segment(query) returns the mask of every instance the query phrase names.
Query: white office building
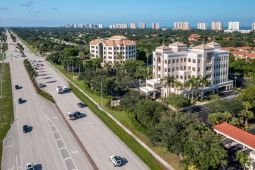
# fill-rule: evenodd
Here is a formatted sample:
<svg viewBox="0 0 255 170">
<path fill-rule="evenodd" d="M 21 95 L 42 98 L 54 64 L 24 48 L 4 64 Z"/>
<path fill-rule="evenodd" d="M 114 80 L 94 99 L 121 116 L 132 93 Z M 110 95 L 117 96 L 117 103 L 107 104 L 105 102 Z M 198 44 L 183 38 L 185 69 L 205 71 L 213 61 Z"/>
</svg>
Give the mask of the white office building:
<svg viewBox="0 0 255 170">
<path fill-rule="evenodd" d="M 187 22 L 175 22 L 174 25 L 174 30 L 190 30 L 191 28 L 189 23 Z"/>
<path fill-rule="evenodd" d="M 230 21 L 232 22 L 228 22 L 228 30 L 239 31 L 240 29 L 240 23 L 236 21 Z"/>
<path fill-rule="evenodd" d="M 217 31 L 222 31 L 223 29 L 223 23 L 220 21 L 213 21 L 211 25 L 211 29 Z"/>
<path fill-rule="evenodd" d="M 102 57 L 103 59 L 103 63 L 107 63 L 124 62 L 127 60 L 134 59 L 136 59 L 136 42 L 128 39 L 126 37 L 117 35 L 119 36 L 113 36 L 109 38 L 105 39 L 95 39 L 90 42 L 90 53 L 92 58 Z"/>
<path fill-rule="evenodd" d="M 140 90 L 148 94 L 153 93 L 160 91 L 162 97 L 167 97 L 171 93 L 190 95 L 190 89 L 183 86 L 191 77 L 206 77 L 210 86 L 198 89 L 204 93 L 204 92 L 223 90 L 228 90 L 233 88 L 233 81 L 228 81 L 229 59 L 229 51 L 224 51 L 218 43 L 212 42 L 207 44 L 203 44 L 189 49 L 185 44 L 178 42 L 166 46 L 164 45 L 156 48 L 156 49 L 153 53 L 153 79 L 146 82 L 146 87 L 141 87 Z M 163 84 L 159 81 L 169 76 L 174 77 L 176 81 L 180 82 L 182 86 L 176 87 L 169 87 Z"/>
<path fill-rule="evenodd" d="M 200 30 L 206 30 L 207 28 L 207 24 L 203 21 L 199 21 L 197 24 L 197 29 Z"/>
<path fill-rule="evenodd" d="M 102 29 L 103 28 L 103 24 L 99 24 L 98 27 L 98 28 Z"/>
</svg>

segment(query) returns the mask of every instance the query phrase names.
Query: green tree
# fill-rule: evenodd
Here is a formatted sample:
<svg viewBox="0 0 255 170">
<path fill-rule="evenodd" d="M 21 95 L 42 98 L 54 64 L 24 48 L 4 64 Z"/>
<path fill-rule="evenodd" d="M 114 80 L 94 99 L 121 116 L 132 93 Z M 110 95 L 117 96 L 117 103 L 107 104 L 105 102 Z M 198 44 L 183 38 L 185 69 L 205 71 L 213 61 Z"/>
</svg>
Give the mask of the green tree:
<svg viewBox="0 0 255 170">
<path fill-rule="evenodd" d="M 243 167 L 244 170 L 245 168 L 245 167 L 249 165 L 250 161 L 249 160 L 249 156 L 242 151 L 240 150 L 239 149 L 236 153 L 236 158 Z"/>
</svg>

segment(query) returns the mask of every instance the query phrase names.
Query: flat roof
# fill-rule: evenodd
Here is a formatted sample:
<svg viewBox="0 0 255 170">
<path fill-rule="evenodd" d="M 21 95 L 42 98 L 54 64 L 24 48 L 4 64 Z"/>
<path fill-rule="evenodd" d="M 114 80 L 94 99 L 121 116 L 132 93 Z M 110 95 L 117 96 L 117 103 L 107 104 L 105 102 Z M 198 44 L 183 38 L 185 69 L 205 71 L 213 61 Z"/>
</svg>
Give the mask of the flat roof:
<svg viewBox="0 0 255 170">
<path fill-rule="evenodd" d="M 231 125 L 226 122 L 224 122 L 222 123 L 213 127 L 216 132 L 223 135 L 224 136 L 237 142 L 249 148 L 250 149 L 255 150 L 255 135 L 252 134 L 245 131 L 241 129 Z"/>
</svg>

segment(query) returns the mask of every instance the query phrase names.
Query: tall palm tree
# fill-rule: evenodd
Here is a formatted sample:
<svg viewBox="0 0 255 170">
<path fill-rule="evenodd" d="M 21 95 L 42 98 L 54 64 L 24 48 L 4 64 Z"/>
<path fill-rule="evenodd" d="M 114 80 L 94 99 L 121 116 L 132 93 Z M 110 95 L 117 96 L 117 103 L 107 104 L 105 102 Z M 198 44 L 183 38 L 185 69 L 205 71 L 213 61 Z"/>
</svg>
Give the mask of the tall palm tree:
<svg viewBox="0 0 255 170">
<path fill-rule="evenodd" d="M 172 88 L 175 82 L 175 78 L 172 76 L 169 76 L 165 77 L 165 79 L 167 88 L 167 92 L 169 95 L 169 90 L 171 86 Z"/>
<path fill-rule="evenodd" d="M 148 50 L 145 51 L 146 55 L 146 59 L 147 71 L 147 75 L 149 75 L 149 66 L 148 68 L 149 62 L 149 58 L 151 54 L 152 53 Z M 149 78 L 147 77 L 146 77 L 147 79 Z"/>
<path fill-rule="evenodd" d="M 191 99 L 193 102 L 194 98 L 194 90 L 198 85 L 198 79 L 192 76 L 189 80 L 185 82 L 185 86 L 191 91 L 192 98 Z"/>
<path fill-rule="evenodd" d="M 183 86 L 182 82 L 178 81 L 177 79 L 174 83 L 175 88 L 178 89 Z"/>
<path fill-rule="evenodd" d="M 209 86 L 210 84 L 206 77 L 206 76 L 202 77 L 198 77 L 199 83 L 199 85 L 202 89 L 200 93 L 200 95 L 202 98 L 203 100 L 204 95 L 203 91 L 205 87 Z"/>
</svg>

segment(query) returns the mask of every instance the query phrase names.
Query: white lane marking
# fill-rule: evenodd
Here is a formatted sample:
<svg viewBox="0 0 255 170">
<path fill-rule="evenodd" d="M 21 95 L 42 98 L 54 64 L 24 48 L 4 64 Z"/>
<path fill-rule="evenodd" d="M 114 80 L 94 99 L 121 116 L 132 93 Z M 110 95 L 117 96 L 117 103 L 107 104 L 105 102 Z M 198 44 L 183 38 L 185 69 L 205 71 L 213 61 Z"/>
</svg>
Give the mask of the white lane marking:
<svg viewBox="0 0 255 170">
<path fill-rule="evenodd" d="M 78 154 L 80 152 L 78 150 L 72 151 L 71 149 L 71 153 L 74 154 Z"/>
<path fill-rule="evenodd" d="M 64 161 L 66 168 L 67 170 L 68 168 L 68 167 L 66 163 L 65 162 L 65 161 L 67 158 L 71 160 L 76 170 L 77 168 L 77 167 L 68 149 L 67 148 L 65 143 L 62 137 L 57 128 L 53 123 L 48 117 L 48 116 L 45 115 L 45 119 L 46 118 L 48 123 L 50 127 L 55 127 L 56 131 L 54 133 L 53 130 L 50 128 L 52 132 L 52 134 L 55 140 L 55 142 L 57 146 L 59 152 L 61 156 L 63 161 Z M 62 150 L 65 149 L 67 151 L 68 155 L 65 159 L 61 152 L 61 150 Z M 62 141 L 64 145 L 63 147 L 59 148 L 57 141 L 58 139 Z M 59 138 L 55 139 L 55 138 L 54 134 L 57 133 L 59 134 Z"/>
<path fill-rule="evenodd" d="M 8 170 L 14 170 L 14 166 L 13 164 L 12 168 L 8 168 Z"/>
</svg>

